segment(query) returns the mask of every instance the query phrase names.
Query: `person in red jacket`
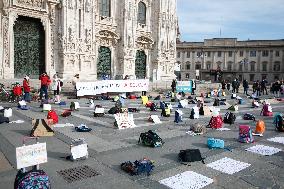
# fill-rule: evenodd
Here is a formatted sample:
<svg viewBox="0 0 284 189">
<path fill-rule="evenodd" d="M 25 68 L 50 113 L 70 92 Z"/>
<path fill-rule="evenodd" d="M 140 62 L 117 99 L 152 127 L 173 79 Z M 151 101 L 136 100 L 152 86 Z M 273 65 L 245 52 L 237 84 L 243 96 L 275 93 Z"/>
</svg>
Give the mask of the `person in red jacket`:
<svg viewBox="0 0 284 189">
<path fill-rule="evenodd" d="M 48 93 L 47 89 L 48 91 L 48 86 L 49 86 L 51 82 L 50 77 L 46 74 L 48 73 L 44 72 L 42 73 L 44 74 L 40 75 L 39 80 L 41 80 L 40 96 L 40 101 L 42 98 L 44 92 L 45 96 L 46 101 L 48 98 Z"/>
<path fill-rule="evenodd" d="M 24 95 L 24 99 L 26 102 L 30 102 L 31 100 L 30 96 L 30 92 L 29 77 L 27 76 L 25 76 L 23 82 Z"/>
</svg>

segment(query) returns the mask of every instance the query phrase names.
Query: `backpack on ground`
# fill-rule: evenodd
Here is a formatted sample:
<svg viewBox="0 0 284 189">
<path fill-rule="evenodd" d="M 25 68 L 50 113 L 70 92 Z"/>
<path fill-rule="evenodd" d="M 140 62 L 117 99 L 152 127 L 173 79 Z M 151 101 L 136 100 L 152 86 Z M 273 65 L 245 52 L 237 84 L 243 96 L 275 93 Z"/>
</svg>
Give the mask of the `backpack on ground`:
<svg viewBox="0 0 284 189">
<path fill-rule="evenodd" d="M 222 149 L 224 148 L 224 140 L 212 138 L 208 138 L 207 141 L 207 145 L 209 149 L 219 149 L 217 148 Z"/>
<path fill-rule="evenodd" d="M 79 110 L 80 107 L 79 102 L 71 102 L 70 107 L 71 112 L 72 111 L 77 110 Z"/>
<path fill-rule="evenodd" d="M 251 130 L 250 126 L 246 125 L 240 125 L 239 128 L 239 137 L 238 141 L 242 143 L 253 143 L 254 141 L 252 134 L 252 130 Z"/>
<path fill-rule="evenodd" d="M 140 112 L 140 110 L 136 108 L 128 108 L 128 112 Z"/>
<path fill-rule="evenodd" d="M 150 110 L 153 111 L 157 111 L 157 105 L 154 103 L 152 103 L 150 107 Z"/>
<path fill-rule="evenodd" d="M 71 141 L 70 147 L 71 155 L 67 156 L 66 159 L 69 160 L 73 161 L 78 160 L 83 160 L 87 159 L 89 154 L 88 153 L 88 146 L 85 140 L 86 139 L 80 138 L 79 139 L 75 139 Z M 79 154 L 78 152 L 79 150 Z"/>
<path fill-rule="evenodd" d="M 169 109 L 171 108 L 164 108 L 166 109 L 162 109 L 162 111 L 161 116 L 166 117 L 170 117 L 171 110 Z"/>
<path fill-rule="evenodd" d="M 121 169 L 133 176 L 134 175 L 140 175 L 144 173 L 145 175 L 146 173 L 148 177 L 153 170 L 154 166 L 152 161 L 146 158 L 145 158 L 141 160 L 136 160 L 136 161 L 132 163 L 133 162 L 128 161 L 121 164 Z"/>
<path fill-rule="evenodd" d="M 4 115 L 3 113 L 4 117 L 10 118 L 8 117 L 12 117 L 12 112 L 13 112 L 11 108 L 5 108 L 4 111 Z"/>
<path fill-rule="evenodd" d="M 153 147 L 159 147 L 163 145 L 164 144 L 163 140 L 159 137 L 160 136 L 153 131 L 151 130 L 147 131 L 149 132 L 141 133 L 139 139 L 138 144 L 142 143 L 143 145 Z"/>
<path fill-rule="evenodd" d="M 179 154 L 178 155 L 180 161 L 185 163 L 186 162 L 191 162 L 200 161 L 204 164 L 205 164 L 204 159 L 206 158 L 202 158 L 201 154 L 199 149 L 188 149 L 184 150 L 180 150 Z"/>
<path fill-rule="evenodd" d="M 4 115 L 0 115 L 0 124 L 5 123 L 9 123 L 9 118 L 7 117 L 2 116 Z"/>
<path fill-rule="evenodd" d="M 117 107 L 114 107 L 110 108 L 111 109 L 107 112 L 110 114 L 115 114 L 120 112 L 120 111 Z"/>
<path fill-rule="evenodd" d="M 119 100 L 119 96 L 115 96 L 113 99 L 113 102 L 115 102 Z"/>
<path fill-rule="evenodd" d="M 218 116 L 212 116 L 209 122 L 208 127 L 213 128 L 211 129 L 215 129 L 222 128 L 223 122 L 222 118 L 219 114 Z"/>
<path fill-rule="evenodd" d="M 204 134 L 208 131 L 207 130 L 205 126 L 201 124 L 198 123 L 196 124 L 192 126 L 191 125 L 191 129 L 194 133 L 199 135 Z"/>
<path fill-rule="evenodd" d="M 213 105 L 214 106 L 220 106 L 220 100 L 219 99 L 215 99 Z"/>
<path fill-rule="evenodd" d="M 69 110 L 65 110 L 61 115 L 62 117 L 66 117 L 71 116 L 71 111 Z"/>
<path fill-rule="evenodd" d="M 14 183 L 14 189 L 21 189 L 36 188 L 45 189 L 49 189 L 51 188 L 49 178 L 47 174 L 42 170 L 36 170 L 36 168 L 33 168 L 33 169 L 27 172 L 24 172 L 23 169 L 20 169 L 17 173 Z"/>
<path fill-rule="evenodd" d="M 282 132 L 284 132 L 284 120 L 283 122 L 284 119 L 282 115 L 280 114 L 279 114 L 275 116 L 274 119 L 275 128 L 279 131 Z"/>
<path fill-rule="evenodd" d="M 254 115 L 249 113 L 245 113 L 243 117 L 244 120 L 251 120 L 255 121 L 255 119 L 256 119 Z"/>
<path fill-rule="evenodd" d="M 238 104 L 244 104 L 245 101 L 242 99 L 238 99 Z"/>
<path fill-rule="evenodd" d="M 232 93 L 231 98 L 232 99 L 236 99 L 237 95 L 234 93 Z"/>
<path fill-rule="evenodd" d="M 101 105 L 96 105 L 95 108 L 94 113 L 94 117 L 103 117 L 104 115 L 104 107 L 103 109 Z"/>
<path fill-rule="evenodd" d="M 233 111 L 238 111 L 238 106 L 237 105 L 233 105 L 229 107 L 228 110 Z"/>
<path fill-rule="evenodd" d="M 177 123 L 182 122 L 182 118 L 183 112 L 181 110 L 177 109 L 175 112 L 175 118 L 174 122 Z"/>
<path fill-rule="evenodd" d="M 236 120 L 236 116 L 231 112 L 227 112 L 224 117 L 224 123 L 231 124 L 229 125 L 234 124 L 235 120 Z"/>
<path fill-rule="evenodd" d="M 48 110 L 47 119 L 52 119 L 53 120 L 53 124 L 59 123 L 58 122 L 58 116 L 55 110 L 50 110 L 49 112 Z"/>
<path fill-rule="evenodd" d="M 273 116 L 273 114 L 271 106 L 267 104 L 264 104 L 261 112 L 261 115 L 266 116 Z"/>
<path fill-rule="evenodd" d="M 263 135 L 265 131 L 265 122 L 262 120 L 258 120 L 256 124 L 255 132 L 253 133 L 258 134 L 259 134 Z"/>
</svg>

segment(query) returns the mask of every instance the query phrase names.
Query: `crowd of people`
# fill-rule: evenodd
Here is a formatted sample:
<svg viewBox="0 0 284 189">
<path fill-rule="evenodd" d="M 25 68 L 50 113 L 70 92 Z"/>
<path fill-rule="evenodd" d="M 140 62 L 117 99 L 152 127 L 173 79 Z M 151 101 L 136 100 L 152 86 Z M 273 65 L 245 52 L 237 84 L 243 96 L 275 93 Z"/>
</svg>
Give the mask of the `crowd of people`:
<svg viewBox="0 0 284 189">
<path fill-rule="evenodd" d="M 268 88 L 267 90 L 268 84 L 268 83 L 266 79 L 264 79 L 260 81 L 258 80 L 253 82 L 252 87 L 252 94 L 250 95 L 254 94 L 255 96 L 268 95 L 269 93 Z M 238 79 L 234 79 L 231 83 L 227 81 L 223 80 L 221 83 L 221 87 L 223 91 L 224 90 L 227 89 L 227 90 L 232 92 L 233 93 L 239 93 L 239 89 L 241 85 L 241 83 Z M 270 91 L 275 97 L 279 97 L 280 94 L 284 94 L 284 80 L 280 81 L 281 80 L 276 80 L 276 81 L 271 83 L 270 87 Z M 245 78 L 242 83 L 244 94 L 248 95 L 249 97 L 248 89 L 249 91 L 249 83 Z M 232 86 L 232 90 L 231 88 Z"/>
</svg>

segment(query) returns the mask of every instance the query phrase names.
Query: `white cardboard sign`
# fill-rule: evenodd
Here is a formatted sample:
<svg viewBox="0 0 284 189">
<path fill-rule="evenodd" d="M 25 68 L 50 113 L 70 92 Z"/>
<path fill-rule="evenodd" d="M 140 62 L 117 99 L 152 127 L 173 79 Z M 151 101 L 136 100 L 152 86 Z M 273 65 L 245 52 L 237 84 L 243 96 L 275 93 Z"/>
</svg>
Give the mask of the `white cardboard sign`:
<svg viewBox="0 0 284 189">
<path fill-rule="evenodd" d="M 119 129 L 123 129 L 136 127 L 135 126 L 134 121 L 133 114 L 125 113 L 118 113 L 114 115 Z"/>
<path fill-rule="evenodd" d="M 80 144 L 82 145 L 72 146 L 71 148 L 71 152 L 73 159 L 77 159 L 79 158 L 88 156 L 88 145 L 86 144 Z"/>
<path fill-rule="evenodd" d="M 104 108 L 95 108 L 95 113 L 104 113 Z"/>
<path fill-rule="evenodd" d="M 162 123 L 158 116 L 159 115 L 152 115 L 150 116 L 152 120 L 155 124 L 159 124 Z"/>
<path fill-rule="evenodd" d="M 16 149 L 16 153 L 17 169 L 19 169 L 36 165 L 44 163 L 48 162 L 47 161 L 47 156 L 46 143 L 39 143 L 35 144 L 26 146 L 18 147 Z"/>
</svg>

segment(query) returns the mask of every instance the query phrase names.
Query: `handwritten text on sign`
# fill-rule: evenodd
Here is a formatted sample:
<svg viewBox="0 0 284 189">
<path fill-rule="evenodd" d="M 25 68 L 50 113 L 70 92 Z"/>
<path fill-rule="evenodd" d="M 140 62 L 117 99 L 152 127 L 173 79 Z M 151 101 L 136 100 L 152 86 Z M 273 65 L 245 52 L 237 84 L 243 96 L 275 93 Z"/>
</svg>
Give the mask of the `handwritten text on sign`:
<svg viewBox="0 0 284 189">
<path fill-rule="evenodd" d="M 76 85 L 77 92 L 77 96 L 94 95 L 110 92 L 115 92 L 122 93 L 126 92 L 143 91 L 148 91 L 149 84 L 149 80 L 145 80 L 143 79 L 141 80 L 105 80 L 93 82 L 77 82 Z"/>
<path fill-rule="evenodd" d="M 47 156 L 46 143 L 39 143 L 32 145 L 24 146 L 16 148 L 16 155 L 17 165 L 17 169 L 19 169 L 36 165 L 44 163 L 48 162 L 47 161 Z"/>
</svg>

